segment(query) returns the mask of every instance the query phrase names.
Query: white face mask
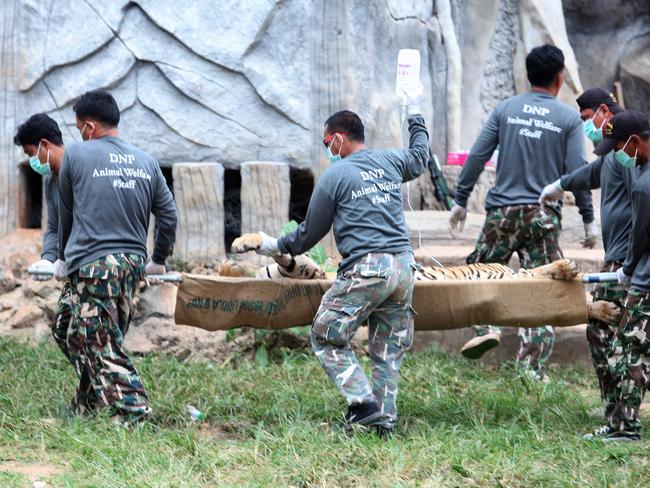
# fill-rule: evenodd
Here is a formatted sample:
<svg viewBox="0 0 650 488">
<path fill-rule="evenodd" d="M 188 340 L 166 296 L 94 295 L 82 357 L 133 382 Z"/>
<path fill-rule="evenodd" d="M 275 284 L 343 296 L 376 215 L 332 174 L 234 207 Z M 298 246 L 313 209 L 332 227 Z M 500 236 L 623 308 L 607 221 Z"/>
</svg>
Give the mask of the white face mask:
<svg viewBox="0 0 650 488">
<path fill-rule="evenodd" d="M 331 163 L 333 163 L 337 162 L 341 160 L 341 156 L 340 152 L 342 147 L 342 137 L 339 146 L 339 150 L 337 155 L 336 153 L 336 155 L 332 153 L 331 148 L 337 136 L 340 137 L 339 134 L 335 134 L 330 144 L 327 148 L 328 158 Z"/>
<path fill-rule="evenodd" d="M 84 140 L 83 137 L 84 131 L 87 125 L 87 121 L 83 126 L 80 132 L 82 139 L 83 140 Z M 92 140 L 92 136 L 93 135 L 89 134 L 88 141 Z"/>
</svg>

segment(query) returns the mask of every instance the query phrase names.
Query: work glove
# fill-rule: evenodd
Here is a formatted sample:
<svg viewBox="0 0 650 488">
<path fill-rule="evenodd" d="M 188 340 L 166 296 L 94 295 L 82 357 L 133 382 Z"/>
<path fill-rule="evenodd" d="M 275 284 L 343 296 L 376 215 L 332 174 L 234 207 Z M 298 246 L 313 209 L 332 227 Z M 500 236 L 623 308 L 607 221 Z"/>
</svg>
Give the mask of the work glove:
<svg viewBox="0 0 650 488">
<path fill-rule="evenodd" d="M 597 225 L 594 220 L 594 222 L 584 224 L 585 234 L 585 239 L 581 243 L 584 248 L 592 249 L 597 243 L 600 233 Z"/>
<path fill-rule="evenodd" d="M 147 276 L 146 280 L 148 284 L 153 285 L 158 285 L 163 283 L 161 279 L 152 278 L 152 276 L 157 275 L 163 275 L 167 272 L 164 264 L 159 264 L 152 261 L 149 261 L 145 267 L 145 272 Z"/>
<path fill-rule="evenodd" d="M 39 281 L 46 281 L 52 278 L 54 274 L 54 266 L 52 262 L 46 259 L 42 259 L 29 266 L 28 272 L 34 280 Z"/>
<path fill-rule="evenodd" d="M 451 235 L 454 239 L 456 236 L 456 232 L 461 232 L 463 231 L 467 215 L 467 210 L 463 207 L 454 202 L 451 210 L 450 217 L 448 223 L 448 228 Z"/>
<path fill-rule="evenodd" d="M 408 115 L 412 115 L 421 114 L 421 104 L 423 96 L 423 86 L 420 82 L 416 86 L 401 90 L 406 98 L 407 112 Z"/>
<path fill-rule="evenodd" d="M 616 273 L 619 285 L 626 287 L 629 287 L 631 283 L 631 276 L 626 275 L 624 271 L 623 272 L 623 267 L 621 267 L 617 269 Z"/>
<path fill-rule="evenodd" d="M 259 234 L 262 238 L 262 242 L 261 246 L 257 249 L 255 251 L 258 255 L 262 255 L 270 257 L 279 253 L 278 243 L 277 238 L 272 237 L 261 231 L 260 230 Z"/>
<path fill-rule="evenodd" d="M 550 184 L 545 186 L 542 192 L 539 197 L 538 202 L 542 205 L 546 203 L 555 202 L 561 199 L 563 196 L 564 191 L 561 186 L 560 179 Z"/>
<path fill-rule="evenodd" d="M 66 263 L 58 258 L 53 264 L 53 274 L 55 278 L 60 281 L 67 278 L 67 270 Z"/>
</svg>

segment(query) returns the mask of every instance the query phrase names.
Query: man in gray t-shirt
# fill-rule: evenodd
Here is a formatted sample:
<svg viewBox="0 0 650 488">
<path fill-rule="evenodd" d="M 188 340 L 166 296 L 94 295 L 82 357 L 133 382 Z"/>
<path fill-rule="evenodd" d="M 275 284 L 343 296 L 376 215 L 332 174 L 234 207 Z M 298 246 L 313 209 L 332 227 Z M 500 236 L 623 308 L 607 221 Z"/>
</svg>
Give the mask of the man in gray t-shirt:
<svg viewBox="0 0 650 488">
<path fill-rule="evenodd" d="M 325 122 L 323 141 L 333 164 L 322 175 L 313 192 L 305 220 L 295 232 L 278 239 L 262 233 L 262 244 L 257 253 L 268 255 L 283 253 L 298 255 L 308 250 L 324 237 L 332 226 L 337 247 L 343 258 L 336 280 L 324 296 L 312 326 L 312 348 L 329 377 L 348 402 L 346 423 L 375 427 L 382 433 L 393 428 L 397 420 L 396 400 L 400 365 L 404 352 L 412 344 L 413 322 L 411 308 L 414 280 L 414 260 L 408 237 L 403 210 L 402 183 L 413 179 L 426 170 L 429 157 L 428 136 L 418 105 L 419 96 L 410 96 L 408 112 L 410 138 L 409 149 L 378 151 L 365 149 L 363 124 L 357 115 L 348 111 L 337 112 Z M 369 329 L 369 350 L 372 363 L 372 385 L 368 380 L 349 344 L 360 325 L 367 321 Z M 235 249 L 239 253 L 248 250 L 247 246 L 238 247 L 236 240 Z"/>
<path fill-rule="evenodd" d="M 518 254 L 522 267 L 528 268 L 543 265 L 561 258 L 562 253 L 558 243 L 561 217 L 559 208 L 539 206 L 538 199 L 544 187 L 566 173 L 586 164 L 582 123 L 577 112 L 555 98 L 563 83 L 564 56 L 557 47 L 546 45 L 533 49 L 526 58 L 526 67 L 532 88 L 530 92 L 503 101 L 494 110 L 471 150 L 469 157 L 462 170 L 449 222 L 450 230 L 462 229 L 466 214 L 465 208 L 472 189 L 495 148 L 499 146 L 495 185 L 490 189 L 485 203 L 487 214 L 484 228 L 474 251 L 467 259 L 467 263 L 486 262 L 507 264 L 514 252 Z M 545 380 L 544 365 L 553 350 L 554 332 L 550 325 L 534 329 L 519 329 L 520 348 L 516 358 L 535 379 Z M 500 342 L 501 328 L 489 326 L 475 327 L 478 336 L 466 343 L 460 351 L 467 357 L 477 358 Z M 590 192 L 576 192 L 576 201 L 585 224 L 588 245 L 593 246 L 598 233 L 594 218 Z"/>
<path fill-rule="evenodd" d="M 630 109 L 614 116 L 603 128 L 603 138 L 594 151 L 599 157 L 614 152 L 615 161 L 625 168 L 639 167 L 639 175 L 634 182 L 632 190 L 632 223 L 625 262 L 617 271 L 618 283 L 629 290 L 623 302 L 624 311 L 615 330 L 608 359 L 613 386 L 607 393 L 607 424 L 584 436 L 585 439 L 601 439 L 606 442 L 638 440 L 641 436 L 640 409 L 650 378 L 650 275 L 650 165 L 650 122 L 645 114 Z"/>
<path fill-rule="evenodd" d="M 614 151 L 610 151 L 590 164 L 582 167 L 548 185 L 540 197 L 540 201 L 552 203 L 562 198 L 564 191 L 575 191 L 601 188 L 600 210 L 603 245 L 605 252 L 604 263 L 601 268 L 601 272 L 613 272 L 622 267 L 627 253 L 629 234 L 632 228 L 632 185 L 638 174 L 638 168 L 625 168 L 615 160 Z M 606 322 L 590 317 L 586 330 L 587 340 L 599 383 L 602 398 L 605 403 L 606 415 L 610 413 L 614 405 L 606 400 L 617 384 L 610 371 L 609 359 L 612 341 L 614 337 L 618 320 Z M 615 115 L 623 112 L 623 108 L 619 106 L 612 93 L 600 88 L 592 88 L 584 92 L 576 101 L 580 109 L 585 135 L 596 145 L 603 140 L 603 128 Z M 607 301 L 622 309 L 627 293 L 626 289 L 616 283 L 600 283 L 592 293 L 593 301 Z"/>
<path fill-rule="evenodd" d="M 22 147 L 24 151 L 28 156 L 31 169 L 44 178 L 44 194 L 47 207 L 47 223 L 44 231 L 42 251 L 40 260 L 30 265 L 28 271 L 35 280 L 44 280 L 51 279 L 54 269 L 54 264 L 58 258 L 58 213 L 59 193 L 58 184 L 59 172 L 64 153 L 63 138 L 57 123 L 45 113 L 38 113 L 33 115 L 20 125 L 14 138 L 14 143 Z M 68 359 L 69 357 L 66 339 L 71 316 L 70 297 L 70 287 L 67 281 L 64 285 L 58 300 L 55 314 L 51 322 L 51 331 L 56 343 Z"/>
<path fill-rule="evenodd" d="M 55 271 L 56 276 L 69 278 L 71 284 L 73 317 L 68 334 L 68 346 L 71 358 L 80 376 L 80 383 L 72 405 L 79 414 L 108 407 L 116 422 L 126 424 L 142 420 L 149 415 L 151 409 L 140 377 L 124 348 L 124 338 L 129 326 L 134 298 L 139 282 L 146 274 L 164 274 L 165 260 L 170 253 L 174 242 L 177 218 L 174 202 L 158 164 L 150 155 L 121 139 L 118 134 L 119 110 L 115 101 L 108 92 L 98 90 L 85 93 L 74 105 L 78 127 L 85 142 L 70 145 L 66 149 L 60 175 L 60 235 L 59 256 L 61 265 Z M 147 263 L 147 230 L 152 212 L 158 223 L 151 263 Z M 94 396 L 86 395 L 85 377 L 89 382 Z"/>
</svg>

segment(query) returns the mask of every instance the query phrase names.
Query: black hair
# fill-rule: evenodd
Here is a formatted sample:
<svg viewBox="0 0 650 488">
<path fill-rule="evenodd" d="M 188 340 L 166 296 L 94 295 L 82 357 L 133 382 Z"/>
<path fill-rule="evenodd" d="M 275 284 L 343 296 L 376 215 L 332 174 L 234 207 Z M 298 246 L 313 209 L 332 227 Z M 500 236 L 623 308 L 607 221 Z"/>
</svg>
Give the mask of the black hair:
<svg viewBox="0 0 650 488">
<path fill-rule="evenodd" d="M 325 123 L 328 133 L 332 134 L 336 132 L 346 133 L 349 139 L 353 141 L 364 142 L 365 138 L 363 124 L 359 116 L 353 112 L 347 110 L 343 110 L 335 113 L 328 118 Z"/>
<path fill-rule="evenodd" d="M 118 106 L 114 98 L 109 92 L 100 89 L 86 92 L 77 100 L 73 107 L 74 112 L 79 119 L 83 120 L 87 118 L 91 118 L 110 127 L 117 127 L 120 120 L 120 114 Z"/>
<path fill-rule="evenodd" d="M 528 79 L 531 85 L 544 88 L 548 87 L 552 84 L 556 77 L 564 68 L 565 57 L 559 48 L 548 44 L 533 48 L 526 58 L 526 67 Z"/>
<path fill-rule="evenodd" d="M 650 130 L 645 130 L 639 134 L 638 134 L 644 141 L 648 141 L 646 140 L 650 139 Z"/>
<path fill-rule="evenodd" d="M 62 135 L 58 125 L 53 119 L 44 113 L 39 113 L 31 116 L 22 124 L 18 128 L 13 140 L 15 145 L 22 146 L 29 144 L 34 145 L 38 145 L 41 139 L 45 139 L 58 146 L 62 146 L 63 142 Z"/>
</svg>

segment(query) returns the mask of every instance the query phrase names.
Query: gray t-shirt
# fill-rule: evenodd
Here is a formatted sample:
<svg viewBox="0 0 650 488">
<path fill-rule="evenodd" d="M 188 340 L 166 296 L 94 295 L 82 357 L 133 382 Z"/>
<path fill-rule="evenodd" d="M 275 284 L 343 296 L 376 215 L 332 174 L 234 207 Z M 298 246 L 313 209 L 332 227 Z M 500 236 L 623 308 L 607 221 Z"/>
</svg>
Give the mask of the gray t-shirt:
<svg viewBox="0 0 650 488">
<path fill-rule="evenodd" d="M 624 261 L 627 253 L 629 236 L 632 226 L 632 192 L 633 184 L 639 173 L 638 168 L 625 168 L 615 161 L 614 150 L 606 155 L 597 159 L 589 165 L 584 166 L 561 178 L 561 185 L 564 190 L 571 191 L 588 190 L 601 188 L 601 223 L 603 243 L 605 251 L 605 261 Z"/>
<path fill-rule="evenodd" d="M 579 113 L 547 93 L 531 92 L 504 100 L 495 108 L 473 146 L 460 175 L 455 201 L 466 208 L 469 196 L 485 165 L 498 145 L 499 149 L 495 184 L 489 191 L 485 205 L 487 209 L 518 205 L 537 204 L 539 196 L 546 185 L 587 163 L 585 154 L 583 128 Z M 575 192 L 576 201 L 584 222 L 593 222 L 594 218 L 592 201 L 590 192 Z"/>
<path fill-rule="evenodd" d="M 47 209 L 47 223 L 43 238 L 43 246 L 41 258 L 53 262 L 58 259 L 58 255 L 59 235 L 58 231 L 59 215 L 59 196 L 58 173 L 46 175 L 44 185 L 44 190 Z"/>
<path fill-rule="evenodd" d="M 132 253 L 147 257 L 147 231 L 151 213 L 156 216 L 158 225 L 152 258 L 154 262 L 162 264 L 171 251 L 175 238 L 177 215 L 172 196 L 156 160 L 138 148 L 117 137 L 104 137 L 99 139 L 70 145 L 66 149 L 59 178 L 60 200 L 59 216 L 60 220 L 60 237 L 59 256 L 66 262 L 68 274 L 74 273 L 81 266 L 109 254 Z"/>
<path fill-rule="evenodd" d="M 426 170 L 429 156 L 428 137 L 423 118 L 418 115 L 409 118 L 410 143 L 408 150 L 362 150 L 352 154 L 329 167 L 320 178 L 311 197 L 305 221 L 291 234 L 279 239 L 278 245 L 281 252 L 297 256 L 308 250 L 324 237 L 332 226 L 337 247 L 344 260 L 339 265 L 339 272 L 345 271 L 366 254 L 374 252 L 399 253 L 411 251 L 403 210 L 402 183 L 414 179 Z"/>
<path fill-rule="evenodd" d="M 623 269 L 626 275 L 632 276 L 631 285 L 642 292 L 650 292 L 650 163 L 646 163 L 640 170 L 639 176 L 633 185 L 632 196 L 632 205 L 633 211 L 632 228 L 629 239 L 628 252 Z"/>
</svg>

